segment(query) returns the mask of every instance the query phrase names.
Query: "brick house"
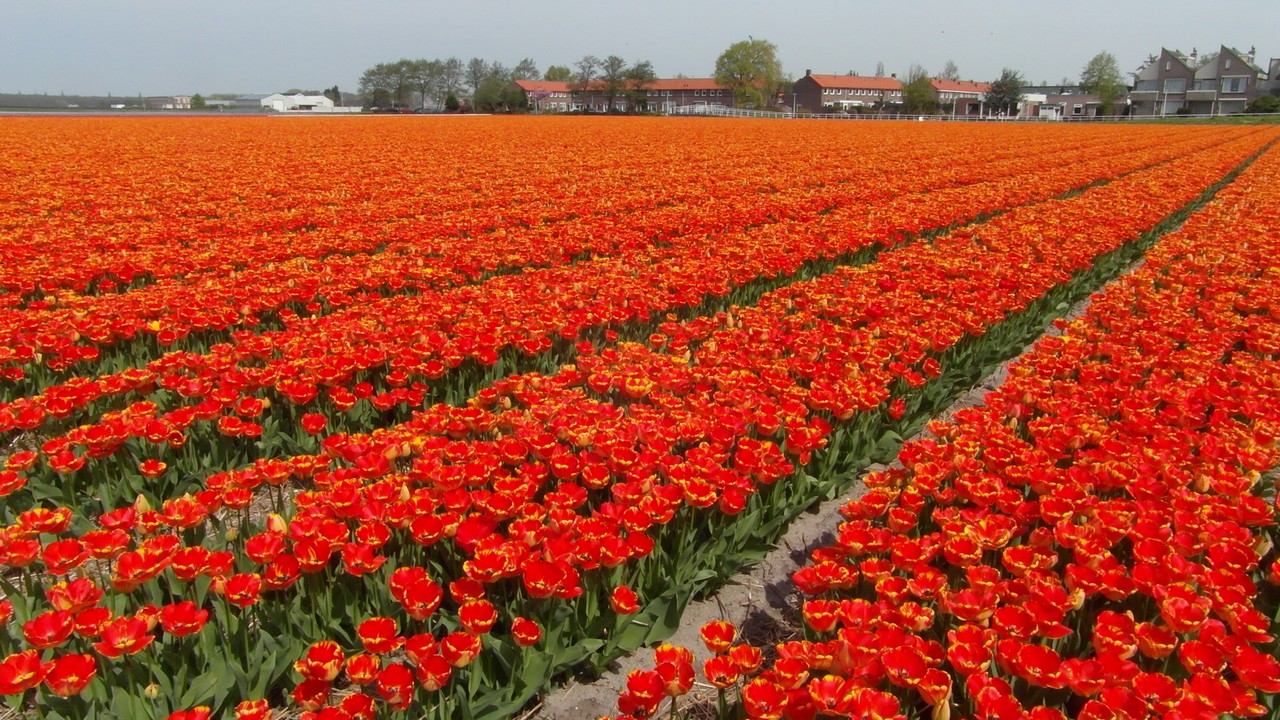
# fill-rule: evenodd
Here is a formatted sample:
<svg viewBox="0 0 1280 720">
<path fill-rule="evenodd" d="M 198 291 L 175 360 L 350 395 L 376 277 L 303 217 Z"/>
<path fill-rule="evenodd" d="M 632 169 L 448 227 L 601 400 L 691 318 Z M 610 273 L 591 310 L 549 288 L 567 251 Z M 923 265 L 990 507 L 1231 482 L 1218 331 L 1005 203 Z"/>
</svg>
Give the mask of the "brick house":
<svg viewBox="0 0 1280 720">
<path fill-rule="evenodd" d="M 1180 114 L 1195 114 L 1218 115 L 1239 112 L 1260 93 L 1267 80 L 1267 72 L 1253 64 L 1253 52 L 1243 53 L 1223 45 L 1218 53 L 1203 61 L 1194 51 L 1190 56 L 1163 48 L 1157 59 L 1136 72 L 1134 89 L 1130 94 L 1133 116 L 1158 116 Z"/>
<path fill-rule="evenodd" d="M 574 100 L 568 83 L 560 81 L 516 80 L 511 85 L 524 93 L 529 109 L 534 112 L 567 112 L 573 107 Z"/>
<path fill-rule="evenodd" d="M 1120 97 L 1114 102 L 1108 113 L 1102 113 L 1102 99 L 1100 95 L 1085 93 L 1079 86 L 1063 85 L 1038 85 L 1019 88 L 1023 99 L 1019 112 L 1019 116 L 1058 120 L 1065 119 L 1088 119 L 1109 116 L 1123 116 L 1129 112 L 1128 89 L 1123 90 Z"/>
<path fill-rule="evenodd" d="M 656 80 L 647 90 L 647 104 L 650 109 L 667 112 L 682 108 L 720 106 L 733 107 L 734 103 L 733 90 L 720 84 L 713 78 L 676 78 Z"/>
<path fill-rule="evenodd" d="M 1267 80 L 1267 73 L 1253 63 L 1254 52 L 1242 53 L 1223 45 L 1217 55 L 1197 68 L 1194 84 L 1188 94 L 1188 107 L 1191 114 L 1217 115 L 1243 112 L 1245 106 L 1258 96 Z"/>
<path fill-rule="evenodd" d="M 1262 84 L 1259 94 L 1269 94 L 1275 96 L 1280 96 L 1280 58 L 1271 58 L 1268 68 L 1268 81 Z"/>
<path fill-rule="evenodd" d="M 938 103 L 942 106 L 952 108 L 951 115 L 956 116 L 978 116 L 983 114 L 985 96 L 990 90 L 990 83 L 934 79 L 932 83 Z"/>
<path fill-rule="evenodd" d="M 834 109 L 839 110 L 901 103 L 903 84 L 895 77 L 871 77 L 855 75 L 833 75 L 813 74 L 811 70 L 806 70 L 805 76 L 795 81 L 792 88 L 796 106 L 816 113 Z"/>
<path fill-rule="evenodd" d="M 626 90 L 620 91 L 612 100 L 612 109 L 602 81 L 594 81 L 584 89 L 577 87 L 576 83 L 551 81 L 522 80 L 511 83 L 513 87 L 525 93 L 531 111 L 540 112 L 557 112 L 588 111 L 593 112 L 626 111 L 628 100 Z M 658 79 L 646 85 L 638 99 L 643 109 L 668 112 L 683 108 L 718 105 L 733 106 L 732 90 L 710 78 L 676 78 L 672 79 Z"/>
</svg>

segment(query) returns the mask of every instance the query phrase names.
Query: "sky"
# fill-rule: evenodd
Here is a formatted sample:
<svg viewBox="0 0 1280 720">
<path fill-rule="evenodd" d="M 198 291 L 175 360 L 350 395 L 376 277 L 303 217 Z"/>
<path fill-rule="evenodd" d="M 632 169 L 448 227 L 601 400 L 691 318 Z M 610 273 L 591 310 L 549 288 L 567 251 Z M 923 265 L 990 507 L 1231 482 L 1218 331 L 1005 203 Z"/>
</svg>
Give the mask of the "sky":
<svg viewBox="0 0 1280 720">
<path fill-rule="evenodd" d="M 646 0 L 626 3 L 615 0 L 203 0 L 0 0 L 0 92 L 39 92 L 90 95 L 269 93 L 294 88 L 355 90 L 362 71 L 377 63 L 409 58 L 479 57 L 511 66 L 528 56 L 543 70 L 553 64 L 570 66 L 583 55 L 619 55 L 629 62 L 649 59 L 660 77 L 712 75 L 716 57 L 735 41 L 753 38 L 774 42 L 786 74 L 799 78 L 804 72 L 873 74 L 879 61 L 888 73 L 903 74 L 915 62 L 934 74 L 953 61 L 964 79 L 992 80 L 1006 67 L 1018 70 L 1029 83 L 1077 78 L 1082 67 L 1099 51 L 1113 52 L 1126 74 L 1162 47 L 1205 53 L 1225 44 L 1245 52 L 1256 44 L 1259 65 L 1280 54 L 1280 0 L 987 0 L 906 0 L 871 2 L 856 0 Z"/>
</svg>

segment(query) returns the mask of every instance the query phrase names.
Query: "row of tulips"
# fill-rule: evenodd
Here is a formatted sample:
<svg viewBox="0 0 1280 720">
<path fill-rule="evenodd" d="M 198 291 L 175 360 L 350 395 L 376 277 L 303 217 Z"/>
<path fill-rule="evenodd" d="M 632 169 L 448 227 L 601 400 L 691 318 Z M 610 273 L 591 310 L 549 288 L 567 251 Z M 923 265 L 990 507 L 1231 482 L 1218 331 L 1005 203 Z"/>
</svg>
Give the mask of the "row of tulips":
<svg viewBox="0 0 1280 720">
<path fill-rule="evenodd" d="M 22 569 L 9 601 L 22 636 L 11 638 L 5 672 L 47 712 L 79 717 L 91 711 L 143 717 L 202 702 L 254 718 L 290 667 L 302 678 L 289 694 L 309 712 L 330 717 L 368 717 L 377 704 L 446 716 L 509 715 L 552 677 L 591 655 L 606 655 L 669 633 L 685 601 L 759 536 L 777 532 L 787 515 L 809 503 L 818 480 L 791 471 L 829 443 L 825 458 L 860 453 L 850 447 L 877 433 L 879 408 L 892 417 L 920 402 L 906 387 L 983 360 L 981 353 L 1022 340 L 984 331 L 1008 314 L 1054 307 L 1033 299 L 1071 279 L 1063 268 L 1083 268 L 1194 199 L 1268 139 L 1254 136 L 1132 175 L 1073 198 L 1015 210 L 988 224 L 887 253 L 853 277 L 799 284 L 766 297 L 760 307 L 664 327 L 661 353 L 633 344 L 579 352 L 578 363 L 552 376 L 526 375 L 499 382 L 464 407 L 436 406 L 395 429 L 325 439 L 321 456 L 300 456 L 209 476 L 204 492 L 151 507 L 144 502 L 100 515 L 90 532 L 69 508 L 27 510 L 5 532 L 5 562 Z M 93 678 L 65 701 L 46 683 L 55 663 L 74 654 L 96 657 Z M 308 483 L 290 512 L 258 524 L 247 510 L 256 496 L 292 481 Z M 923 308 L 965 320 L 924 334 L 894 319 L 896 308 L 919 317 Z M 712 551 L 697 558 L 684 552 L 697 543 Z M 866 381 L 835 386 L 835 375 Z M 965 279 L 982 266 L 981 283 Z"/>
<path fill-rule="evenodd" d="M 436 188 L 415 184 L 418 194 L 394 193 L 395 207 L 368 206 L 375 200 L 362 190 L 363 201 L 336 203 L 333 217 L 322 221 L 280 202 L 275 190 L 266 190 L 270 205 L 251 211 L 253 227 L 222 223 L 197 232 L 167 227 L 139 242 L 137 229 L 94 216 L 96 232 L 71 234 L 55 222 L 70 215 L 80 231 L 84 212 L 64 207 L 47 217 L 18 204 L 15 214 L 38 228 L 7 227 L 6 277 L 29 286 L 28 274 L 44 283 L 39 299 L 28 301 L 13 293 L 0 320 L 10 381 L 26 365 L 42 366 L 62 372 L 80 363 L 100 361 L 103 350 L 139 336 L 150 339 L 151 348 L 203 349 L 232 329 L 280 325 L 283 309 L 305 312 L 346 306 L 379 294 L 438 290 L 504 270 L 559 265 L 573 257 L 622 254 L 672 236 L 721 232 L 831 207 L 833 194 L 863 200 L 910 189 L 921 191 L 958 176 L 962 183 L 983 158 L 1001 163 L 1012 150 L 1000 150 L 989 140 L 976 148 L 981 154 L 966 156 L 960 144 L 926 143 L 905 153 L 901 143 L 863 154 L 858 164 L 801 168 L 799 158 L 742 176 L 728 158 L 717 166 L 659 184 L 635 182 L 632 172 L 601 174 L 598 181 L 572 191 L 584 197 L 577 203 L 564 202 L 564 189 L 547 196 L 569 208 L 556 215 L 545 208 L 522 214 L 517 199 L 499 183 L 494 194 L 477 201 L 472 180 Z M 122 293 L 66 288 L 56 293 L 57 271 L 99 277 L 95 282 L 133 289 L 137 277 L 157 278 L 151 286 Z M 164 205 L 167 184 L 139 199 L 139 203 Z M 89 191 L 120 193 L 112 173 L 109 188 L 88 187 Z M 52 267 L 45 266 L 51 244 L 58 247 Z M 431 214 L 422 211 L 422 195 L 431 197 Z M 464 134 L 453 141 L 475 144 L 477 138 Z M 901 172 L 924 165 L 935 173 Z M 1095 140 L 1088 144 L 1097 152 L 1108 146 Z M 193 245 L 205 252 L 172 252 Z M 1143 138 L 1138 143 L 1156 145 L 1161 138 Z M 311 229 L 303 233 L 293 226 L 305 222 Z M 103 234 L 127 239 L 106 243 Z M 191 218 L 179 215 L 172 221 L 187 224 Z M 530 184 L 538 193 L 546 190 L 543 183 Z M 760 153 L 760 147 L 744 147 L 743 152 Z M 147 215 L 146 225 L 164 221 Z M 657 164 L 654 174 L 672 172 Z"/>
<path fill-rule="evenodd" d="M 571 358 L 574 341 L 611 339 L 618 328 L 634 337 L 648 337 L 663 312 L 696 314 L 750 301 L 759 288 L 788 281 L 807 267 L 814 273 L 898 239 L 910 231 L 932 230 L 1165 161 L 1188 146 L 1177 145 L 1086 160 L 1047 175 L 1026 160 L 990 166 L 978 182 L 921 194 L 905 194 L 870 205 L 854 203 L 857 195 L 841 198 L 839 207 L 811 219 L 763 227 L 709 248 L 686 239 L 631 254 L 493 279 L 480 285 L 413 298 L 390 297 L 311 321 L 297 321 L 287 330 L 254 335 L 246 333 L 204 355 L 174 351 L 144 367 L 44 388 L 41 394 L 0 406 L 0 425 L 49 434 L 70 426 L 71 430 L 44 443 L 42 460 L 22 475 L 36 480 L 31 499 L 73 495 L 80 486 L 115 486 L 115 498 L 146 492 L 153 500 L 181 493 L 185 479 L 233 464 L 318 449 L 314 434 L 365 429 L 397 411 L 402 419 L 430 393 L 437 399 L 460 401 L 536 356 L 543 371 Z M 232 438 L 231 451 L 221 458 L 201 449 L 221 436 Z M 1010 174 L 1031 164 L 1037 177 Z M 465 362 L 470 370 L 442 377 Z"/>
<path fill-rule="evenodd" d="M 805 638 L 768 648 L 736 643 L 734 626 L 718 620 L 702 629 L 708 653 L 700 674 L 720 692 L 718 717 L 807 719 L 816 717 L 1135 718 L 1273 717 L 1280 708 L 1280 562 L 1276 468 L 1280 463 L 1280 264 L 1280 151 L 1271 150 L 1178 231 L 1163 238 L 1138 269 L 1093 298 L 1085 316 L 1062 325 L 1066 334 L 1044 338 L 1010 369 L 1008 380 L 978 406 L 930 423 L 927 437 L 905 445 L 900 466 L 866 476 L 867 494 L 847 504 L 833 542 L 818 548 L 793 580 L 806 597 L 802 610 Z M 690 691 L 695 675 L 691 651 L 663 647 L 653 669 L 634 672 L 619 699 L 624 718 L 648 717 L 664 699 Z"/>
<path fill-rule="evenodd" d="M 386 249 L 372 254 L 352 251 L 334 242 L 328 258 L 316 258 L 303 247 L 294 258 L 270 263 L 264 258 L 248 269 L 208 275 L 189 271 L 180 279 L 119 295 L 79 296 L 65 293 L 36 307 L 0 314 L 0 336 L 6 339 L 3 359 L 10 381 L 45 368 L 56 377 L 83 363 L 125 367 L 141 364 L 165 348 L 203 351 L 234 328 L 277 327 L 294 315 L 362 303 L 380 295 L 439 290 L 478 279 L 487 273 L 538 265 L 557 266 L 574 257 L 624 254 L 670 237 L 696 237 L 827 210 L 839 202 L 869 202 L 904 192 L 934 189 L 949 182 L 973 183 L 971 168 L 955 181 L 959 166 L 1006 161 L 989 153 L 957 158 L 956 144 L 950 152 L 938 152 L 925 163 L 921 155 L 886 152 L 865 158 L 866 167 L 806 175 L 810 182 L 771 193 L 708 193 L 705 200 L 672 203 L 653 197 L 651 208 L 622 215 L 591 214 L 579 221 L 495 229 L 477 243 L 465 232 L 452 240 L 428 235 L 392 242 L 376 236 L 368 241 Z M 1092 153 L 1105 153 L 1111 146 L 1093 141 Z M 480 219 L 495 215 L 485 207 L 471 211 Z M 1157 148 L 1160 138 L 1145 138 L 1139 145 Z M 245 256 L 262 256 L 259 248 L 246 247 Z M 37 387 L 46 383 L 42 372 L 33 378 Z M 622 210 L 602 199 L 602 209 Z M 1027 169 L 1029 155 L 1022 156 L 1020 166 Z M 606 185 L 601 196 L 611 197 Z"/>
</svg>

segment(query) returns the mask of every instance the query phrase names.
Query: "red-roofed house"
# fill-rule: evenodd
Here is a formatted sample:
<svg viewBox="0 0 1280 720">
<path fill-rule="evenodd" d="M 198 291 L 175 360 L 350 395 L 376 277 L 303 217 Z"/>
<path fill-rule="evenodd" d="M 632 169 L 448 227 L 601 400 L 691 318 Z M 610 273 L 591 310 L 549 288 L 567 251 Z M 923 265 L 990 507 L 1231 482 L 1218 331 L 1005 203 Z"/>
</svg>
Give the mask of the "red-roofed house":
<svg viewBox="0 0 1280 720">
<path fill-rule="evenodd" d="M 822 75 L 806 70 L 805 76 L 795 81 L 792 86 L 796 104 L 813 112 L 821 112 L 827 109 L 845 109 L 899 103 L 902 96 L 902 83 L 895 78 L 875 77 L 852 75 Z"/>
<path fill-rule="evenodd" d="M 951 114 L 956 116 L 975 115 L 981 115 L 985 96 L 990 91 L 990 83 L 937 79 L 933 79 L 931 83 L 935 91 L 937 101 L 941 106 L 953 108 Z"/>
<path fill-rule="evenodd" d="M 649 108 L 669 113 L 677 108 L 707 106 L 733 106 L 733 94 L 731 89 L 716 82 L 714 78 L 678 78 L 657 80 L 647 89 L 647 99 Z"/>
<path fill-rule="evenodd" d="M 646 86 L 642 96 L 643 109 L 670 112 L 678 108 L 719 105 L 732 105 L 732 91 L 710 78 L 656 79 Z M 512 84 L 524 92 L 530 109 L 536 112 L 563 112 L 576 111 L 607 112 L 609 101 L 602 82 L 596 80 L 585 89 L 578 89 L 574 83 L 530 80 L 519 80 Z M 627 110 L 626 90 L 622 90 L 613 99 L 613 111 Z"/>
<path fill-rule="evenodd" d="M 524 92 L 529 109 L 535 112 L 564 112 L 570 110 L 574 102 L 569 83 L 561 81 L 517 80 L 512 83 L 515 87 Z"/>
</svg>

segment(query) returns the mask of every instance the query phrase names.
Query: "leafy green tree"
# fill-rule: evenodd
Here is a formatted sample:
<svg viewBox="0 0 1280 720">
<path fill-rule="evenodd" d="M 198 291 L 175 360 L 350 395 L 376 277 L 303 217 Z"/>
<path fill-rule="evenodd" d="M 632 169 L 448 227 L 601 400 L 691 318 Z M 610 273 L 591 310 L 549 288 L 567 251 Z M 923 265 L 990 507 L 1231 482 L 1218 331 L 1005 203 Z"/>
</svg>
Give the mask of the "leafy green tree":
<svg viewBox="0 0 1280 720">
<path fill-rule="evenodd" d="M 381 107 L 390 105 L 394 102 L 397 90 L 398 77 L 394 63 L 380 63 L 365 70 L 358 83 L 358 91 L 367 107 Z"/>
<path fill-rule="evenodd" d="M 324 96 L 332 100 L 335 106 L 342 106 L 342 95 L 337 84 L 331 88 L 328 88 L 323 92 Z"/>
<path fill-rule="evenodd" d="M 445 110 L 451 113 L 455 113 L 459 111 L 461 106 L 459 100 L 456 95 L 451 92 L 446 95 L 444 103 Z"/>
<path fill-rule="evenodd" d="M 205 109 L 207 106 L 206 100 L 201 94 L 197 93 L 192 96 L 190 100 L 190 109 Z"/>
<path fill-rule="evenodd" d="M 1000 77 L 992 83 L 985 97 L 985 102 L 990 112 L 1013 116 L 1018 112 L 1022 97 L 1020 90 L 1025 83 L 1021 75 L 1016 71 L 1008 68 L 1004 68 Z"/>
<path fill-rule="evenodd" d="M 932 112 L 936 111 L 937 105 L 936 93 L 928 73 L 923 66 L 913 63 L 909 68 L 902 92 L 902 103 L 903 111 L 909 113 Z"/>
<path fill-rule="evenodd" d="M 1119 98 L 1126 86 L 1117 59 L 1113 54 L 1104 51 L 1095 55 L 1082 69 L 1080 77 L 1080 87 L 1084 93 L 1098 95 L 1100 100 L 1100 109 L 1103 114 L 1108 114 Z"/>
<path fill-rule="evenodd" d="M 573 76 L 572 70 L 566 66 L 553 65 L 548 67 L 543 76 L 544 81 L 566 82 L 570 81 Z"/>
<path fill-rule="evenodd" d="M 779 85 L 784 80 L 781 64 L 777 57 L 777 47 L 767 40 L 752 38 L 734 43 L 717 58 L 714 75 L 717 82 L 731 89 L 736 105 L 762 108 L 772 103 Z"/>
<path fill-rule="evenodd" d="M 504 93 L 507 83 L 500 75 L 490 75 L 484 79 L 474 93 L 473 104 L 474 109 L 478 112 L 492 113 L 501 112 L 506 110 Z"/>
<path fill-rule="evenodd" d="M 1255 99 L 1246 106 L 1245 112 L 1250 113 L 1273 113 L 1280 112 L 1280 97 L 1273 95 L 1263 95 Z"/>
</svg>

